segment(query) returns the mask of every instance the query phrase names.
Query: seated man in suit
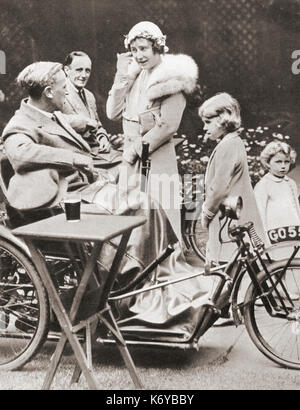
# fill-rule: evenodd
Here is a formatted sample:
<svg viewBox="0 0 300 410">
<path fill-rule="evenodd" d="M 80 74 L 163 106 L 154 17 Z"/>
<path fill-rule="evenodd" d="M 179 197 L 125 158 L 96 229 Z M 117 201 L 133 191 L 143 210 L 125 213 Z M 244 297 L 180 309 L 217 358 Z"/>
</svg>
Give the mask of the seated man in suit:
<svg viewBox="0 0 300 410">
<path fill-rule="evenodd" d="M 103 154 L 110 153 L 110 155 L 103 155 L 103 157 L 111 158 L 120 154 L 113 149 L 110 142 L 106 131 L 102 125 L 98 115 L 95 96 L 92 92 L 85 88 L 89 80 L 92 68 L 92 63 L 90 57 L 85 53 L 81 51 L 73 51 L 65 57 L 64 68 L 67 78 L 66 87 L 67 85 L 67 93 L 63 109 L 63 112 L 67 114 L 76 114 L 80 116 L 80 121 L 77 120 L 77 124 L 72 124 L 74 129 L 83 136 L 89 144 L 94 152 Z M 112 141 L 116 149 L 122 142 L 120 138 L 117 138 Z"/>
<path fill-rule="evenodd" d="M 67 190 L 81 189 L 87 186 L 100 175 L 106 176 L 106 171 L 95 172 L 91 150 L 88 144 L 69 124 L 65 115 L 60 112 L 63 108 L 66 92 L 66 79 L 60 63 L 38 62 L 27 67 L 19 74 L 17 82 L 28 91 L 29 97 L 21 102 L 20 108 L 11 119 L 5 128 L 2 135 L 5 151 L 15 172 L 9 184 L 8 191 L 8 199 L 11 206 L 21 210 L 52 206 L 59 202 Z"/>
<path fill-rule="evenodd" d="M 175 250 L 170 257 L 162 262 L 150 276 L 145 279 L 145 286 L 155 280 L 160 281 L 192 274 L 195 269 L 182 260 L 182 253 L 176 237 L 164 212 L 159 203 L 155 203 L 149 196 L 134 189 L 129 189 L 126 193 L 126 198 L 119 195 L 118 186 L 104 169 L 96 170 L 94 166 L 89 145 L 69 124 L 61 112 L 65 101 L 66 89 L 66 78 L 61 64 L 49 62 L 36 62 L 25 68 L 18 76 L 18 83 L 27 90 L 29 97 L 23 100 L 19 109 L 11 119 L 3 131 L 2 137 L 6 154 L 15 172 L 10 180 L 7 192 L 7 198 L 11 206 L 21 211 L 52 207 L 60 202 L 67 191 L 80 191 L 83 201 L 97 204 L 102 212 L 146 216 L 147 220 L 144 225 L 133 230 L 128 245 L 121 272 L 124 279 L 142 269 L 158 257 L 169 244 L 177 242 Z M 211 285 L 208 279 L 193 278 L 183 286 L 174 285 L 133 298 L 126 299 L 125 311 L 129 310 L 134 319 L 160 325 L 183 326 L 184 331 L 196 329 L 198 321 L 198 310 L 194 308 L 194 301 L 198 307 L 206 303 L 209 296 L 208 291 Z M 109 266 L 114 254 L 116 246 L 109 243 L 102 249 L 101 258 L 101 266 Z M 178 314 L 183 321 L 173 322 Z M 126 208 L 121 202 L 126 199 Z M 125 171 L 125 166 L 120 172 Z"/>
<path fill-rule="evenodd" d="M 66 78 L 61 63 L 45 62 L 38 62 L 30 65 L 21 72 L 17 79 L 18 84 L 27 90 L 29 97 L 22 100 L 20 108 L 10 120 L 4 130 L 2 136 L 5 152 L 15 173 L 10 180 L 7 192 L 8 201 L 11 206 L 21 211 L 52 207 L 60 202 L 67 191 L 80 191 L 84 202 L 95 203 L 110 213 L 118 213 L 126 207 L 134 213 L 148 213 L 149 197 L 137 191 L 135 180 L 126 192 L 118 192 L 118 186 L 111 174 L 104 169 L 95 167 L 95 161 L 88 143 L 71 127 L 64 114 L 60 111 L 64 105 L 66 94 Z M 155 203 L 152 208 L 158 209 Z M 170 238 L 174 236 L 172 232 Z"/>
</svg>

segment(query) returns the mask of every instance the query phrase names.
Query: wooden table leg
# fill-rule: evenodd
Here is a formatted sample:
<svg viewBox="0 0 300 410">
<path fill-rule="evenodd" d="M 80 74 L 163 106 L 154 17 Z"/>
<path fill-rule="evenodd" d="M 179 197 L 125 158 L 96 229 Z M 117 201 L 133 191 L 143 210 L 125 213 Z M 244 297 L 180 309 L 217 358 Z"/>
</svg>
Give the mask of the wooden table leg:
<svg viewBox="0 0 300 410">
<path fill-rule="evenodd" d="M 134 384 L 138 389 L 143 387 L 140 381 L 133 361 L 126 345 L 126 343 L 122 336 L 120 332 L 117 324 L 108 306 L 109 314 L 109 318 L 107 321 L 104 317 L 102 321 L 106 327 L 116 332 L 117 336 L 115 338 L 116 342 L 126 366 L 132 379 Z M 119 270 L 120 265 L 125 252 L 127 247 L 128 241 L 132 231 L 130 230 L 123 234 L 118 248 L 112 263 L 110 271 L 107 279 L 101 293 L 100 299 L 100 307 L 106 306 L 106 301 L 116 276 Z M 78 382 L 81 374 L 81 368 L 76 364 L 72 378 L 72 382 Z M 94 333 L 96 329 L 92 331 Z"/>
<path fill-rule="evenodd" d="M 132 380 L 136 388 L 140 389 L 144 388 L 138 376 L 135 365 L 130 354 L 125 341 L 121 333 L 113 315 L 109 306 L 106 312 L 108 316 L 107 320 L 102 315 L 102 321 L 107 327 L 111 329 L 112 335 L 114 338 L 128 370 Z"/>
<path fill-rule="evenodd" d="M 90 349 L 90 351 L 91 352 L 87 353 L 87 358 L 89 354 L 92 355 L 92 351 L 93 343 L 95 339 L 95 336 L 99 321 L 97 318 L 92 325 L 89 325 L 90 339 L 90 346 L 85 345 L 86 350 Z M 81 369 L 78 364 L 76 364 L 74 370 L 71 380 L 70 384 L 77 383 L 78 383 L 79 379 L 81 375 Z"/>
<path fill-rule="evenodd" d="M 51 278 L 44 259 L 40 253 L 28 239 L 26 242 L 36 265 L 41 274 L 44 284 L 48 292 L 51 303 L 51 306 L 56 314 L 57 318 L 62 329 L 63 333 L 51 361 L 51 365 L 47 373 L 43 388 L 49 389 L 51 385 L 62 355 L 66 343 L 68 340 L 74 352 L 74 354 L 76 359 L 87 380 L 88 384 L 91 389 L 97 389 L 97 385 L 96 380 L 88 366 L 87 361 L 82 348 L 76 336 L 72 332 L 72 323 L 76 318 L 77 313 L 89 279 L 92 273 L 102 245 L 101 243 L 96 243 L 93 249 L 91 257 L 88 261 L 81 280 L 75 295 L 73 303 L 71 308 L 70 315 L 67 314 Z"/>
</svg>

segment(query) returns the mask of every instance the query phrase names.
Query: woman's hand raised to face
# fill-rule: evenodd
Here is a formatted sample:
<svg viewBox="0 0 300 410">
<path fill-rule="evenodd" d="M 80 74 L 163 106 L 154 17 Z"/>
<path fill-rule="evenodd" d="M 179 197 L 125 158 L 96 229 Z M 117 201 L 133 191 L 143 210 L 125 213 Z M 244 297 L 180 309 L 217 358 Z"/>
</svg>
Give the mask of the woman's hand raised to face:
<svg viewBox="0 0 300 410">
<path fill-rule="evenodd" d="M 125 53 L 117 54 L 117 70 L 120 75 L 127 76 L 128 74 L 128 69 L 130 64 L 132 63 L 133 59 L 131 52 L 127 52 Z"/>
<path fill-rule="evenodd" d="M 117 54 L 117 74 L 122 77 L 126 77 L 130 79 L 134 79 L 141 70 L 139 66 L 135 61 L 131 53 L 132 52 L 126 52 L 128 53 Z"/>
</svg>

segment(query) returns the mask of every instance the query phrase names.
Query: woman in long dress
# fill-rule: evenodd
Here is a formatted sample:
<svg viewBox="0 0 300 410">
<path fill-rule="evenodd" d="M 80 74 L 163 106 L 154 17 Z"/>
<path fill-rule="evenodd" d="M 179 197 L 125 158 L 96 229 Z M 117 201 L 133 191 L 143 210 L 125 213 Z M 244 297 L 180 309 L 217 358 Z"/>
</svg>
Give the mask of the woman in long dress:
<svg viewBox="0 0 300 410">
<path fill-rule="evenodd" d="M 20 108 L 9 122 L 3 132 L 2 137 L 6 154 L 12 167 L 6 198 L 11 206 L 21 212 L 58 205 L 67 192 L 79 191 L 83 202 L 94 204 L 104 213 L 114 214 L 141 215 L 146 216 L 146 223 L 132 232 L 124 263 L 120 270 L 120 279 L 127 283 L 137 271 L 127 270 L 131 262 L 135 268 L 141 270 L 160 255 L 163 249 L 171 243 L 177 244 L 178 240 L 160 204 L 151 199 L 149 195 L 141 193 L 135 207 L 131 199 L 135 200 L 137 188 L 128 192 L 128 201 L 132 207 L 125 209 L 118 202 L 118 187 L 110 174 L 101 169 L 97 170 L 93 165 L 93 157 L 90 153 L 90 148 L 80 135 L 75 132 L 66 121 L 65 116 L 58 111 L 52 113 L 55 108 L 60 109 L 64 101 L 65 93 L 65 77 L 60 64 L 49 62 L 37 62 L 26 67 L 18 76 L 18 83 L 28 91 L 29 96 L 22 101 Z M 190 280 L 140 294 L 136 298 L 126 299 L 127 305 L 122 307 L 127 308 L 126 318 L 144 323 L 148 326 L 160 326 L 167 329 L 175 326 L 176 330 L 181 329 L 185 335 L 191 335 L 197 327 L 199 314 L 202 306 L 208 302 L 210 285 L 210 278 L 194 278 Z M 188 274 L 200 272 L 181 260 L 177 245 L 177 250 L 146 278 L 144 286 L 180 277 L 186 278 Z M 102 249 L 107 252 L 99 257 L 98 263 L 110 267 L 117 244 L 105 243 Z"/>
<path fill-rule="evenodd" d="M 186 104 L 185 95 L 194 91 L 198 75 L 198 67 L 192 58 L 186 55 L 167 55 L 166 38 L 162 33 L 158 26 L 150 22 L 140 22 L 131 29 L 125 39 L 125 47 L 130 51 L 118 55 L 116 76 L 107 101 L 107 117 L 115 121 L 122 118 L 124 135 L 125 137 L 123 158 L 127 168 L 126 183 L 132 173 L 139 174 L 140 160 L 143 141 L 150 144 L 151 169 L 149 178 L 148 191 L 152 197 L 161 204 L 177 237 L 181 240 L 180 199 L 180 185 L 173 137 L 179 127 Z"/>
<path fill-rule="evenodd" d="M 145 286 L 190 275 L 200 271 L 185 262 L 179 242 L 181 238 L 179 180 L 173 137 L 179 126 L 186 103 L 185 94 L 193 91 L 196 84 L 198 69 L 192 58 L 184 55 L 166 55 L 165 37 L 155 24 L 148 22 L 141 22 L 132 28 L 125 40 L 125 45 L 129 52 L 118 55 L 117 70 L 114 82 L 107 101 L 107 114 L 110 119 L 122 118 L 124 133 L 124 150 L 123 154 L 124 164 L 120 171 L 119 190 L 127 183 L 131 176 L 140 175 L 140 161 L 143 141 L 150 145 L 151 170 L 147 192 L 153 200 L 149 206 L 156 206 L 156 212 L 150 209 L 145 214 L 153 221 L 146 226 L 150 229 L 142 229 L 135 231 L 129 248 L 130 256 L 144 265 L 153 260 L 169 242 L 175 243 L 175 250 L 168 259 L 161 263 L 145 282 Z M 211 278 L 196 277 L 196 278 L 141 294 L 125 303 L 128 316 L 123 323 L 136 323 L 157 326 L 184 332 L 186 336 L 191 335 L 197 326 L 202 306 L 208 302 L 213 283 Z M 134 197 L 133 192 L 140 189 L 136 180 L 124 190 Z M 126 284 L 126 270 L 125 268 L 124 279 Z"/>
</svg>

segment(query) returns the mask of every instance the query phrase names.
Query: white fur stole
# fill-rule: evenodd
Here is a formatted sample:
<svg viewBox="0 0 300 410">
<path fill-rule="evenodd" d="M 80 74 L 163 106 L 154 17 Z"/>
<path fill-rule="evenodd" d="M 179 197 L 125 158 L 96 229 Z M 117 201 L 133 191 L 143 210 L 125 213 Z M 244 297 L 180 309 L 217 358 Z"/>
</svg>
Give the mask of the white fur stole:
<svg viewBox="0 0 300 410">
<path fill-rule="evenodd" d="M 179 92 L 184 92 L 188 94 L 192 93 L 195 89 L 198 77 L 198 67 L 192 57 L 182 54 L 173 55 L 168 53 L 167 55 L 162 56 L 162 63 L 157 66 L 150 75 L 148 81 L 146 92 L 150 101 L 169 95 L 172 95 Z"/>
</svg>

